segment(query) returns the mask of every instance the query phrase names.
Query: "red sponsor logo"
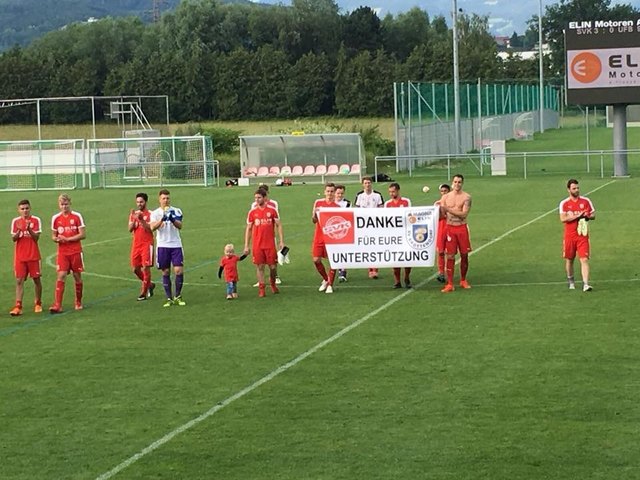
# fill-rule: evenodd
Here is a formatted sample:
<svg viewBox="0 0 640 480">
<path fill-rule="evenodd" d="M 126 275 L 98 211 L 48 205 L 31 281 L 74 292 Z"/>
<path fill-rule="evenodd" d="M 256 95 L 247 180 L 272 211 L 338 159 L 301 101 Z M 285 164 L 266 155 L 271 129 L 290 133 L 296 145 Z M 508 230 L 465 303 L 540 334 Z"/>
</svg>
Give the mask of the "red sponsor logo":
<svg viewBox="0 0 640 480">
<path fill-rule="evenodd" d="M 320 219 L 322 231 L 325 239 L 325 243 L 330 244 L 350 244 L 354 243 L 355 236 L 354 225 L 354 216 L 353 212 L 347 211 L 345 212 L 336 212 L 326 213 L 320 212 Z"/>
</svg>

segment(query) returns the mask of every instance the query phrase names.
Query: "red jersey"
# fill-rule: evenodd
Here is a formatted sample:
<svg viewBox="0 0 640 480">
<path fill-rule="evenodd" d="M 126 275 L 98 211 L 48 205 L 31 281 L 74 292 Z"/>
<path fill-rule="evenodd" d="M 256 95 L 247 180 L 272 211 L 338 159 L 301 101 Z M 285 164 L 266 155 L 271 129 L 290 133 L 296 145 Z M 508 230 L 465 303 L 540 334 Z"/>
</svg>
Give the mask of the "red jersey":
<svg viewBox="0 0 640 480">
<path fill-rule="evenodd" d="M 51 227 L 53 231 L 57 233 L 57 236 L 70 237 L 77 235 L 80 229 L 85 227 L 83 219 L 80 213 L 73 211 L 66 215 L 61 212 L 52 217 Z M 65 243 L 58 243 L 58 253 L 62 255 L 70 255 L 82 252 L 81 240 L 74 241 Z"/>
<path fill-rule="evenodd" d="M 247 223 L 252 225 L 252 243 L 254 249 L 275 249 L 275 231 L 276 219 L 278 219 L 278 212 L 274 209 L 266 206 L 262 208 L 258 207 L 252 209 L 248 214 Z"/>
<path fill-rule="evenodd" d="M 570 197 L 560 202 L 559 209 L 560 213 L 575 212 L 584 212 L 589 216 L 595 212 L 595 209 L 591 201 L 586 197 L 579 196 L 578 198 L 574 199 Z M 576 221 L 564 222 L 564 229 L 565 237 L 577 237 L 578 220 L 576 218 Z"/>
<path fill-rule="evenodd" d="M 151 212 L 147 209 L 135 212 L 129 216 L 129 222 L 134 224 L 132 232 L 133 236 L 133 241 L 132 248 L 148 247 L 149 245 L 153 245 L 154 239 L 153 233 L 149 230 L 146 230 L 139 221 L 138 214 L 142 213 L 142 219 L 148 224 L 151 219 Z"/>
<path fill-rule="evenodd" d="M 224 272 L 224 277 L 226 282 L 238 282 L 239 278 L 237 265 L 240 260 L 240 257 L 236 255 L 229 256 L 225 255 L 220 259 L 220 267 L 222 267 Z"/>
<path fill-rule="evenodd" d="M 11 235 L 18 233 L 18 239 L 15 243 L 15 262 L 27 262 L 40 260 L 41 256 L 38 244 L 31 236 L 25 224 L 27 221 L 31 229 L 34 233 L 41 233 L 41 220 L 35 216 L 31 216 L 25 219 L 21 217 L 14 218 L 11 225 Z"/>
<path fill-rule="evenodd" d="M 313 208 L 313 212 L 317 212 L 318 208 L 342 208 L 337 203 L 333 202 L 326 201 L 325 199 L 317 199 L 314 203 Z M 319 245 L 324 245 L 324 239 L 319 221 L 315 225 L 314 235 L 313 239 L 313 243 Z"/>
<path fill-rule="evenodd" d="M 411 207 L 411 201 L 407 198 L 403 197 L 399 197 L 399 198 L 387 200 L 384 205 L 385 208 Z"/>
</svg>

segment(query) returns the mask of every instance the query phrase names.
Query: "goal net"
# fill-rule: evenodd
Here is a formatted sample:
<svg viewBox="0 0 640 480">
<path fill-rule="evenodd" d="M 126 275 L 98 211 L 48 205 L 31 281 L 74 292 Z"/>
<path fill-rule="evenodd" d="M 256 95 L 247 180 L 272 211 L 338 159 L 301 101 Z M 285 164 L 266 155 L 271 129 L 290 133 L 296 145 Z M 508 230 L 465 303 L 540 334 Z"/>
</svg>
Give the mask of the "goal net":
<svg viewBox="0 0 640 480">
<path fill-rule="evenodd" d="M 66 140 L 40 140 L 18 141 L 0 141 L 0 189 L 7 190 L 57 190 L 72 189 L 84 186 L 84 163 L 85 143 L 84 139 L 70 139 Z"/>
<path fill-rule="evenodd" d="M 177 137 L 121 138 L 88 140 L 88 153 L 90 169 L 90 187 L 96 188 L 151 186 L 168 186 L 189 185 L 208 186 L 218 183 L 218 164 L 213 159 L 213 149 L 210 137 L 202 136 L 182 136 Z"/>
</svg>

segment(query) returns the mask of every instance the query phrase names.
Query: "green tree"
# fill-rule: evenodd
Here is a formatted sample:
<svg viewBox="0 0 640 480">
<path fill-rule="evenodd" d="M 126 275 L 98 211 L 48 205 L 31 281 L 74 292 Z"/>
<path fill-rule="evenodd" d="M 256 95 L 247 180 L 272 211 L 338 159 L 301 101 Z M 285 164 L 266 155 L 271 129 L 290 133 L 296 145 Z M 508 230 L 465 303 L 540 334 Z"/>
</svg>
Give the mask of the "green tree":
<svg viewBox="0 0 640 480">
<path fill-rule="evenodd" d="M 416 46 L 423 45 L 429 42 L 432 33 L 432 29 L 427 12 L 415 6 L 407 12 L 398 14 L 396 18 L 390 14 L 386 15 L 382 21 L 381 25 L 383 40 L 383 45 L 386 51 L 394 56 L 400 61 L 406 60 Z"/>
<path fill-rule="evenodd" d="M 382 47 L 382 39 L 381 24 L 380 20 L 374 11 L 369 7 L 359 7 L 346 16 L 344 21 L 343 34 L 343 39 L 345 47 L 350 55 L 363 50 L 375 51 Z"/>
<path fill-rule="evenodd" d="M 307 53 L 300 58 L 292 68 L 290 82 L 290 97 L 292 110 L 295 116 L 307 117 L 332 113 L 333 101 L 333 82 L 331 78 L 331 68 L 327 55 L 323 53 L 318 55 L 311 53 Z"/>
</svg>

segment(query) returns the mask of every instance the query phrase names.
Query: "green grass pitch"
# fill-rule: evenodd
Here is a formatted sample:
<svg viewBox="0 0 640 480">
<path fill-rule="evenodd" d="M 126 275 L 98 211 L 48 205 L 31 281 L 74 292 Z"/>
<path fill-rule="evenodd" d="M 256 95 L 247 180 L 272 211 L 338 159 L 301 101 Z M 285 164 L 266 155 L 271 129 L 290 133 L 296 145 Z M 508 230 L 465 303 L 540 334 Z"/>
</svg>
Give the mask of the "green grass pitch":
<svg viewBox="0 0 640 480">
<path fill-rule="evenodd" d="M 53 299 L 54 274 L 48 228 L 58 192 L 1 193 L 0 223 L 6 227 L 5 241 L 0 244 L 2 277 L 0 329 L 0 478 L 7 479 L 214 479 L 640 479 L 639 421 L 640 317 L 634 305 L 638 296 L 638 179 L 580 177 L 582 193 L 590 193 L 598 214 L 592 225 L 592 293 L 567 290 L 561 254 L 562 227 L 555 209 L 566 194 L 566 175 L 548 175 L 522 179 L 467 176 L 464 188 L 474 196 L 469 222 L 474 246 L 468 278 L 474 288 L 441 295 L 431 268 L 413 269 L 414 290 L 393 290 L 391 270 L 382 270 L 379 281 L 366 279 L 366 270 L 351 270 L 347 284 L 337 284 L 333 296 L 317 292 L 320 278 L 310 262 L 311 206 L 322 188 L 314 184 L 271 189 L 279 203 L 292 263 L 281 268 L 281 295 L 258 299 L 251 260 L 240 263 L 239 300 L 228 302 L 216 268 L 225 244 L 232 241 L 241 250 L 247 209 L 252 199 L 253 188 L 172 188 L 172 203 L 184 210 L 185 307 L 162 308 L 161 285 L 151 301 L 137 302 L 138 282 L 130 272 L 127 218 L 135 190 L 71 191 L 73 208 L 82 213 L 88 226 L 85 244 L 85 311 L 72 311 L 72 279 L 67 280 L 64 315 L 35 314 L 28 310 L 34 293 L 31 282 L 26 285 L 24 316 L 16 318 L 7 315 L 15 299 L 9 226 L 18 200 L 27 196 L 46 227 L 40 242 L 44 260 L 45 308 Z M 440 178 L 418 174 L 412 178 L 395 176 L 414 205 L 434 203 Z M 349 183 L 346 194 L 352 199 L 359 186 Z M 151 207 L 156 205 L 157 190 L 149 191 Z M 432 187 L 428 195 L 420 191 L 426 182 Z M 386 195 L 387 184 L 375 186 Z"/>
</svg>

